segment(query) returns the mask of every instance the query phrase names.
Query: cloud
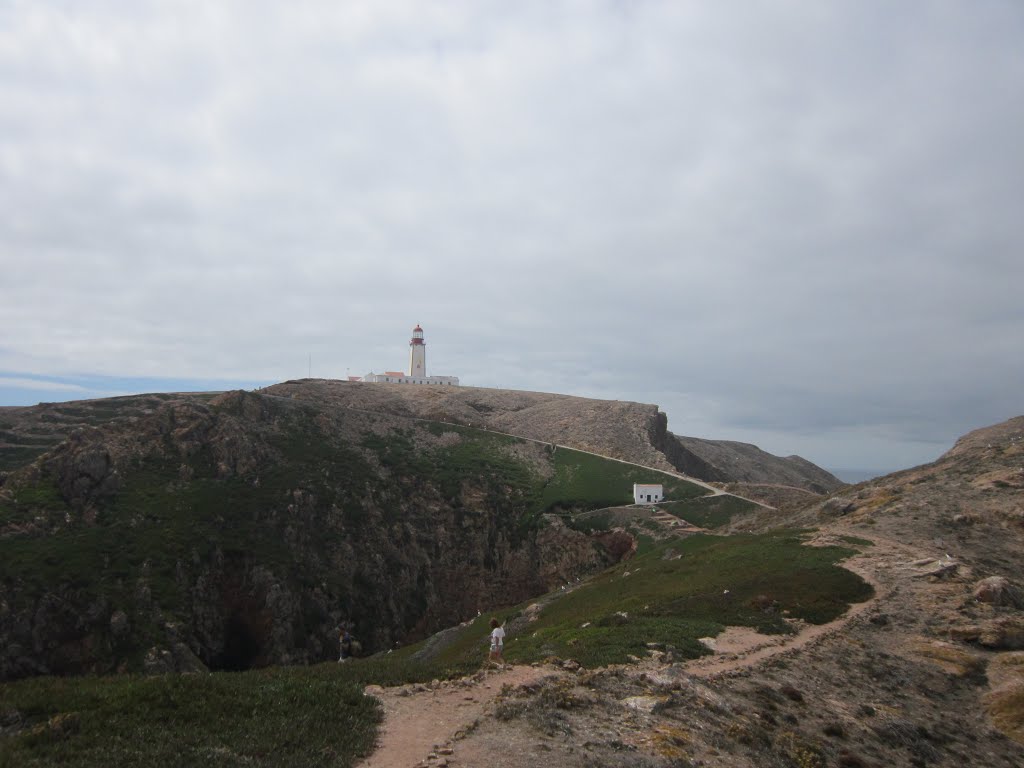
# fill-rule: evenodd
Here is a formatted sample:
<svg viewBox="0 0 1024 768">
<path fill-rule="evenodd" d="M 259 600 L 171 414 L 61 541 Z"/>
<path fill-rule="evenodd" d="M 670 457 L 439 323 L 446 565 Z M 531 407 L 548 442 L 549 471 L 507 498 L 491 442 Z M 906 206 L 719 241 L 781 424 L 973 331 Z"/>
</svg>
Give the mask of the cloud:
<svg viewBox="0 0 1024 768">
<path fill-rule="evenodd" d="M 0 388 L 52 391 L 72 393 L 82 392 L 86 389 L 78 385 L 55 381 L 42 379 L 0 376 Z"/>
<path fill-rule="evenodd" d="M 304 375 L 311 354 L 315 375 L 341 376 L 402 365 L 408 329 L 423 322 L 431 367 L 475 383 L 660 402 L 674 421 L 725 434 L 754 436 L 818 461 L 860 443 L 864 461 L 886 461 L 879 448 L 887 439 L 902 462 L 912 446 L 921 459 L 964 429 L 1020 413 L 1022 237 L 1018 223 L 1024 162 L 1017 145 L 1024 128 L 1024 12 L 1014 2 L 898 8 L 875 2 L 730 7 L 676 3 L 327 3 L 109 4 L 6 4 L 0 15 L 0 292 L 0 368 L 20 377 L 79 375 L 268 381 Z"/>
</svg>

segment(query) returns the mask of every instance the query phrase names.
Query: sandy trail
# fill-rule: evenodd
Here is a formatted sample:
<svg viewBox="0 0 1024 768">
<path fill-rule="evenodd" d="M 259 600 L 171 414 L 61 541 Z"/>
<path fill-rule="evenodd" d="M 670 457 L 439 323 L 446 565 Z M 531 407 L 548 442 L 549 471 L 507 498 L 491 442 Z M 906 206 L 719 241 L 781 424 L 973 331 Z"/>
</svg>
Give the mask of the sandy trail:
<svg viewBox="0 0 1024 768">
<path fill-rule="evenodd" d="M 375 696 L 383 705 L 385 717 L 377 749 L 369 758 L 358 764 L 360 768 L 411 768 L 428 760 L 430 765 L 445 766 L 448 762 L 451 743 L 459 733 L 471 728 L 484 714 L 485 707 L 508 685 L 515 687 L 551 674 L 551 670 L 542 667 L 516 666 L 499 670 L 487 671 L 471 678 L 430 685 L 407 685 L 394 688 L 367 687 L 366 694 Z"/>
</svg>

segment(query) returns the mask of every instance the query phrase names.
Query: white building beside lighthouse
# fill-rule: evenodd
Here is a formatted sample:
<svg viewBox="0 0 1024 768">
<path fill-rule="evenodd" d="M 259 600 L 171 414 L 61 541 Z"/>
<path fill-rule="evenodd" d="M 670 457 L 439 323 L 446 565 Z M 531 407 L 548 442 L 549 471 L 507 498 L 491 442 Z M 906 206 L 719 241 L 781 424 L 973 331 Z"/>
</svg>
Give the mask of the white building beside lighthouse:
<svg viewBox="0 0 1024 768">
<path fill-rule="evenodd" d="M 418 323 L 413 330 L 409 345 L 410 349 L 408 371 L 404 372 L 388 371 L 382 374 L 376 374 L 372 372 L 363 377 L 362 381 L 376 383 L 392 383 L 422 385 L 449 386 L 459 386 L 459 377 L 447 376 L 427 376 L 426 367 L 426 355 L 423 329 Z"/>
</svg>

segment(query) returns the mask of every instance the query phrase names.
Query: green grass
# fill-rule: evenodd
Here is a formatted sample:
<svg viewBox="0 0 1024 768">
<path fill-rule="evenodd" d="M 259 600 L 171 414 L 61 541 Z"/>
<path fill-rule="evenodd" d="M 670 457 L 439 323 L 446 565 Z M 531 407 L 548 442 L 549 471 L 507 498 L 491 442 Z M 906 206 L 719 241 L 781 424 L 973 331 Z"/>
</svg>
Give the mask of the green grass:
<svg viewBox="0 0 1024 768">
<path fill-rule="evenodd" d="M 366 436 L 362 446 L 374 450 L 381 464 L 388 469 L 399 469 L 438 485 L 447 499 L 458 500 L 465 480 L 472 479 L 485 490 L 486 503 L 500 513 L 517 514 L 524 525 L 536 522 L 542 513 L 560 510 L 579 511 L 632 503 L 632 483 L 663 483 L 667 498 L 683 499 L 698 497 L 706 493 L 705 489 L 687 481 L 660 472 L 566 448 L 549 448 L 545 453 L 555 472 L 545 481 L 528 464 L 512 458 L 506 448 L 527 442 L 514 437 L 454 425 L 431 423 L 416 426 L 437 436 L 449 431 L 460 436 L 460 442 L 431 453 L 416 451 L 414 432 Z"/>
<path fill-rule="evenodd" d="M 723 526 L 729 523 L 734 515 L 750 512 L 758 509 L 758 505 L 738 497 L 727 495 L 719 495 L 662 504 L 660 508 L 689 522 L 699 527 L 711 529 Z"/>
<path fill-rule="evenodd" d="M 769 634 L 791 631 L 783 615 L 823 624 L 841 615 L 850 604 L 869 598 L 873 589 L 858 576 L 836 564 L 854 552 L 845 548 L 804 546 L 801 532 L 786 531 L 767 534 L 720 537 L 705 535 L 650 544 L 648 551 L 614 567 L 584 585 L 549 602 L 537 620 L 506 642 L 506 658 L 520 662 L 538 661 L 549 655 L 575 658 L 587 667 L 627 661 L 629 655 L 644 656 L 648 641 L 674 645 L 679 655 L 692 658 L 708 651 L 696 641 L 702 636 L 713 636 L 729 625 L 748 626 Z M 465 663 L 473 654 L 480 655 L 490 616 L 481 616 L 433 656 L 439 663 Z M 500 619 L 516 618 L 526 605 L 496 613 Z"/>
<path fill-rule="evenodd" d="M 329 662 L 309 667 L 282 667 L 251 671 L 188 675 L 81 677 L 40 677 L 0 685 L 0 723 L 20 722 L 18 730 L 0 738 L 0 768 L 64 765 L 70 768 L 107 768 L 111 766 L 280 766 L 345 768 L 357 762 L 373 746 L 382 714 L 373 698 L 362 695 L 366 684 L 390 686 L 449 678 L 477 671 L 481 659 L 471 656 L 462 663 L 422 662 L 412 658 L 413 647 L 340 664 Z"/>
<path fill-rule="evenodd" d="M 0 719 L 17 712 L 23 726 L 16 733 L 0 738 L 0 767 L 5 768 L 61 765 L 73 768 L 121 766 L 296 766 L 350 766 L 371 749 L 382 714 L 373 699 L 363 695 L 361 681 L 342 665 L 325 664 L 313 667 L 268 669 L 256 672 L 173 675 L 144 678 L 126 676 L 102 678 L 37 678 L 0 686 Z"/>
<path fill-rule="evenodd" d="M 20 445 L 14 446 L 0 447 L 0 471 L 12 471 L 28 464 L 29 464 L 45 452 L 49 448 L 43 445 L 33 446 Z"/>
<path fill-rule="evenodd" d="M 555 474 L 545 487 L 541 496 L 540 505 L 542 509 L 593 509 L 610 506 L 633 504 L 633 483 L 662 483 L 666 499 L 680 500 L 702 496 L 707 492 L 704 488 L 667 474 L 565 448 L 558 448 L 553 455 Z"/>
</svg>

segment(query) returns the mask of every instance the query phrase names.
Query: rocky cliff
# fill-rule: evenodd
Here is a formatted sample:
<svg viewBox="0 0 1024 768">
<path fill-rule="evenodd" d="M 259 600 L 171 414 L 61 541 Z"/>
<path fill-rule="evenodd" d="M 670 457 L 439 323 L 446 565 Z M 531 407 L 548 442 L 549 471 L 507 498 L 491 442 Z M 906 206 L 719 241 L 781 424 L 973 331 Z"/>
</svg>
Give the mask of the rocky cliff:
<svg viewBox="0 0 1024 768">
<path fill-rule="evenodd" d="M 352 626 L 367 650 L 380 650 L 421 636 L 494 606 L 517 602 L 616 561 L 631 549 L 631 541 L 586 536 L 545 515 L 541 497 L 555 471 L 552 451 L 543 445 L 442 425 L 268 394 L 233 392 L 208 399 L 162 397 L 128 417 L 79 428 L 32 464 L 9 473 L 0 489 L 0 679 L 43 673 L 107 672 L 117 669 L 245 668 L 270 664 L 311 662 L 335 656 L 338 626 Z"/>
<path fill-rule="evenodd" d="M 830 473 L 799 456 L 778 457 L 763 451 L 755 445 L 733 441 L 719 441 L 670 435 L 669 442 L 673 442 L 688 456 L 694 457 L 705 464 L 716 476 L 712 479 L 729 482 L 791 486 L 824 495 L 841 487 L 845 484 Z"/>
</svg>

